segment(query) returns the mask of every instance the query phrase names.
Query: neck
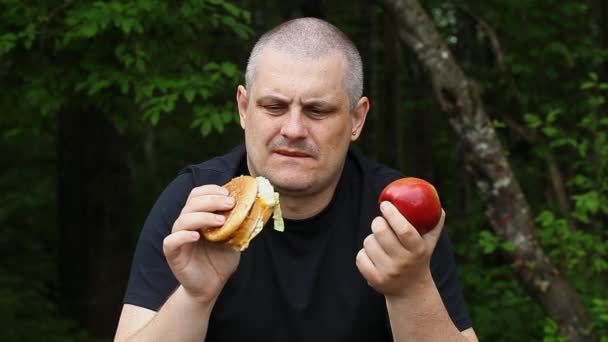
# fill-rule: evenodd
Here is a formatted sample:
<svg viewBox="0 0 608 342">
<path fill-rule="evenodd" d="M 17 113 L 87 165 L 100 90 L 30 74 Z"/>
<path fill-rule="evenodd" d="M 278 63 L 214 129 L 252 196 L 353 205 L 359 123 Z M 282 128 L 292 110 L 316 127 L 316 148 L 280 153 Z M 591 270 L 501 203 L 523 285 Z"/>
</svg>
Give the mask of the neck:
<svg viewBox="0 0 608 342">
<path fill-rule="evenodd" d="M 338 180 L 337 180 L 325 188 L 321 192 L 303 195 L 297 193 L 281 192 L 280 203 L 283 216 L 288 219 L 298 220 L 310 218 L 319 213 L 328 206 L 335 192 L 337 186 Z"/>
</svg>

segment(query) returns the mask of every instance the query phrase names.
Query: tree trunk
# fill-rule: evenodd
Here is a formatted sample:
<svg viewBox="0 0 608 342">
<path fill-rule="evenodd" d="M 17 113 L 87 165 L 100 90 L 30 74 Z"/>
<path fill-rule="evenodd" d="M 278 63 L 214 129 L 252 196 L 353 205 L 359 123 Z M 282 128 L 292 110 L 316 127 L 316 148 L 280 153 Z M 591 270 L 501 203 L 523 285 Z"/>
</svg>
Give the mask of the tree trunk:
<svg viewBox="0 0 608 342">
<path fill-rule="evenodd" d="M 550 318 L 557 322 L 561 333 L 570 341 L 582 341 L 597 340 L 591 329 L 591 321 L 576 291 L 571 285 L 546 258 L 537 240 L 534 223 L 529 205 L 517 180 L 514 176 L 496 133 L 485 111 L 480 95 L 477 83 L 468 79 L 454 59 L 445 42 L 420 4 L 417 0 L 382 0 L 383 4 L 394 14 L 398 22 L 397 29 L 401 38 L 416 54 L 428 70 L 436 96 L 444 112 L 448 114 L 450 123 L 462 139 L 471 156 L 472 171 L 488 216 L 497 235 L 514 245 L 515 249 L 509 254 L 514 269 L 524 287 L 539 301 Z"/>
<path fill-rule="evenodd" d="M 107 117 L 96 111 L 76 109 L 63 110 L 58 116 L 58 135 L 57 144 L 58 166 L 58 226 L 60 230 L 58 268 L 62 305 L 71 317 L 94 336 L 105 337 L 111 336 L 115 330 L 128 273 L 132 245 L 129 220 L 129 174 L 127 164 L 127 148 Z"/>
</svg>

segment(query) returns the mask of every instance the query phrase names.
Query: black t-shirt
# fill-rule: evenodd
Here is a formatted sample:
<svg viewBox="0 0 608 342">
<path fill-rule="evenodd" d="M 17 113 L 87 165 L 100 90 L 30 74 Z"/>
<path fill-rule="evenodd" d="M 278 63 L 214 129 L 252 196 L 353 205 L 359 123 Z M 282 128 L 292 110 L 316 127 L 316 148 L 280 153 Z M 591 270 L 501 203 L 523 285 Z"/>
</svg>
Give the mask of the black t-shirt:
<svg viewBox="0 0 608 342">
<path fill-rule="evenodd" d="M 369 286 L 356 267 L 355 259 L 365 237 L 371 233 L 371 221 L 380 214 L 376 200 L 385 185 L 401 176 L 397 171 L 370 161 L 353 151 L 349 151 L 343 172 L 335 193 L 328 207 L 314 217 L 303 220 L 285 220 L 285 232 L 278 232 L 272 229 L 272 219 L 242 254 L 238 268 L 224 287 L 213 309 L 208 328 L 207 341 L 236 341 L 240 340 L 261 341 L 392 341 L 391 332 L 384 297 Z M 223 184 L 235 176 L 247 173 L 244 146 L 239 146 L 228 154 L 184 169 L 159 197 L 144 225 L 136 250 L 124 302 L 157 311 L 178 285 L 167 264 L 162 251 L 162 240 L 168 235 L 192 188 L 206 184 Z M 461 330 L 471 327 L 457 279 L 456 267 L 447 235 L 444 229 L 431 260 L 431 271 L 444 303 L 455 325 Z"/>
</svg>

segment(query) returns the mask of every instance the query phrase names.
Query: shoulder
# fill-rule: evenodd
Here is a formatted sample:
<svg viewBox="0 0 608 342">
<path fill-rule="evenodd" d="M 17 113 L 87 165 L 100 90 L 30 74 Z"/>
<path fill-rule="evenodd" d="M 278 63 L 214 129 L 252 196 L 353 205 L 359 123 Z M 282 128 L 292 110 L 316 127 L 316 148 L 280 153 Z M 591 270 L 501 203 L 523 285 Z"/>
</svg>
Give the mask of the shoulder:
<svg viewBox="0 0 608 342">
<path fill-rule="evenodd" d="M 222 185 L 238 174 L 241 162 L 244 160 L 246 152 L 244 145 L 239 145 L 228 153 L 208 160 L 202 163 L 189 165 L 182 169 L 178 175 L 178 179 L 181 177 L 187 177 L 191 180 L 193 188 L 194 187 L 207 184 L 215 184 Z"/>
<path fill-rule="evenodd" d="M 361 180 L 366 186 L 370 186 L 379 191 L 391 182 L 399 178 L 403 177 L 402 173 L 390 167 L 370 159 L 359 152 L 351 148 L 348 153 L 347 158 L 347 163 L 350 163 L 359 175 Z"/>
<path fill-rule="evenodd" d="M 159 197 L 155 205 L 155 209 L 159 209 L 163 214 L 173 217 L 177 215 L 181 209 L 193 188 L 207 184 L 214 184 L 223 185 L 229 180 L 234 177 L 239 168 L 238 165 L 244 157 L 245 151 L 244 146 L 238 146 L 228 153 L 224 155 L 213 158 L 201 163 L 189 165 L 183 168 L 172 181 L 168 184 Z"/>
</svg>

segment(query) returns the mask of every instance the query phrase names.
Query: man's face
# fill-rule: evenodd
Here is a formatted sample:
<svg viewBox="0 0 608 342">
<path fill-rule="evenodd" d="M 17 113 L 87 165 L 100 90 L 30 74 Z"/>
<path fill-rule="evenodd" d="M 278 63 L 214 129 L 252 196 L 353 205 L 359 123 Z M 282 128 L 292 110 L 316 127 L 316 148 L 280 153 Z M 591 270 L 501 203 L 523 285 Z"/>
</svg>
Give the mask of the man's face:
<svg viewBox="0 0 608 342">
<path fill-rule="evenodd" d="M 339 179 L 341 171 L 350 141 L 357 138 L 362 128 L 368 108 L 367 99 L 363 98 L 358 102 L 356 111 L 351 114 L 343 79 L 345 63 L 341 55 L 334 53 L 318 59 L 297 58 L 288 54 L 268 49 L 259 56 L 250 95 L 241 85 L 237 93 L 241 125 L 244 130 L 248 157 L 248 167 L 253 175 L 262 175 L 268 178 L 276 188 L 285 193 L 304 194 L 321 192 Z"/>
</svg>

